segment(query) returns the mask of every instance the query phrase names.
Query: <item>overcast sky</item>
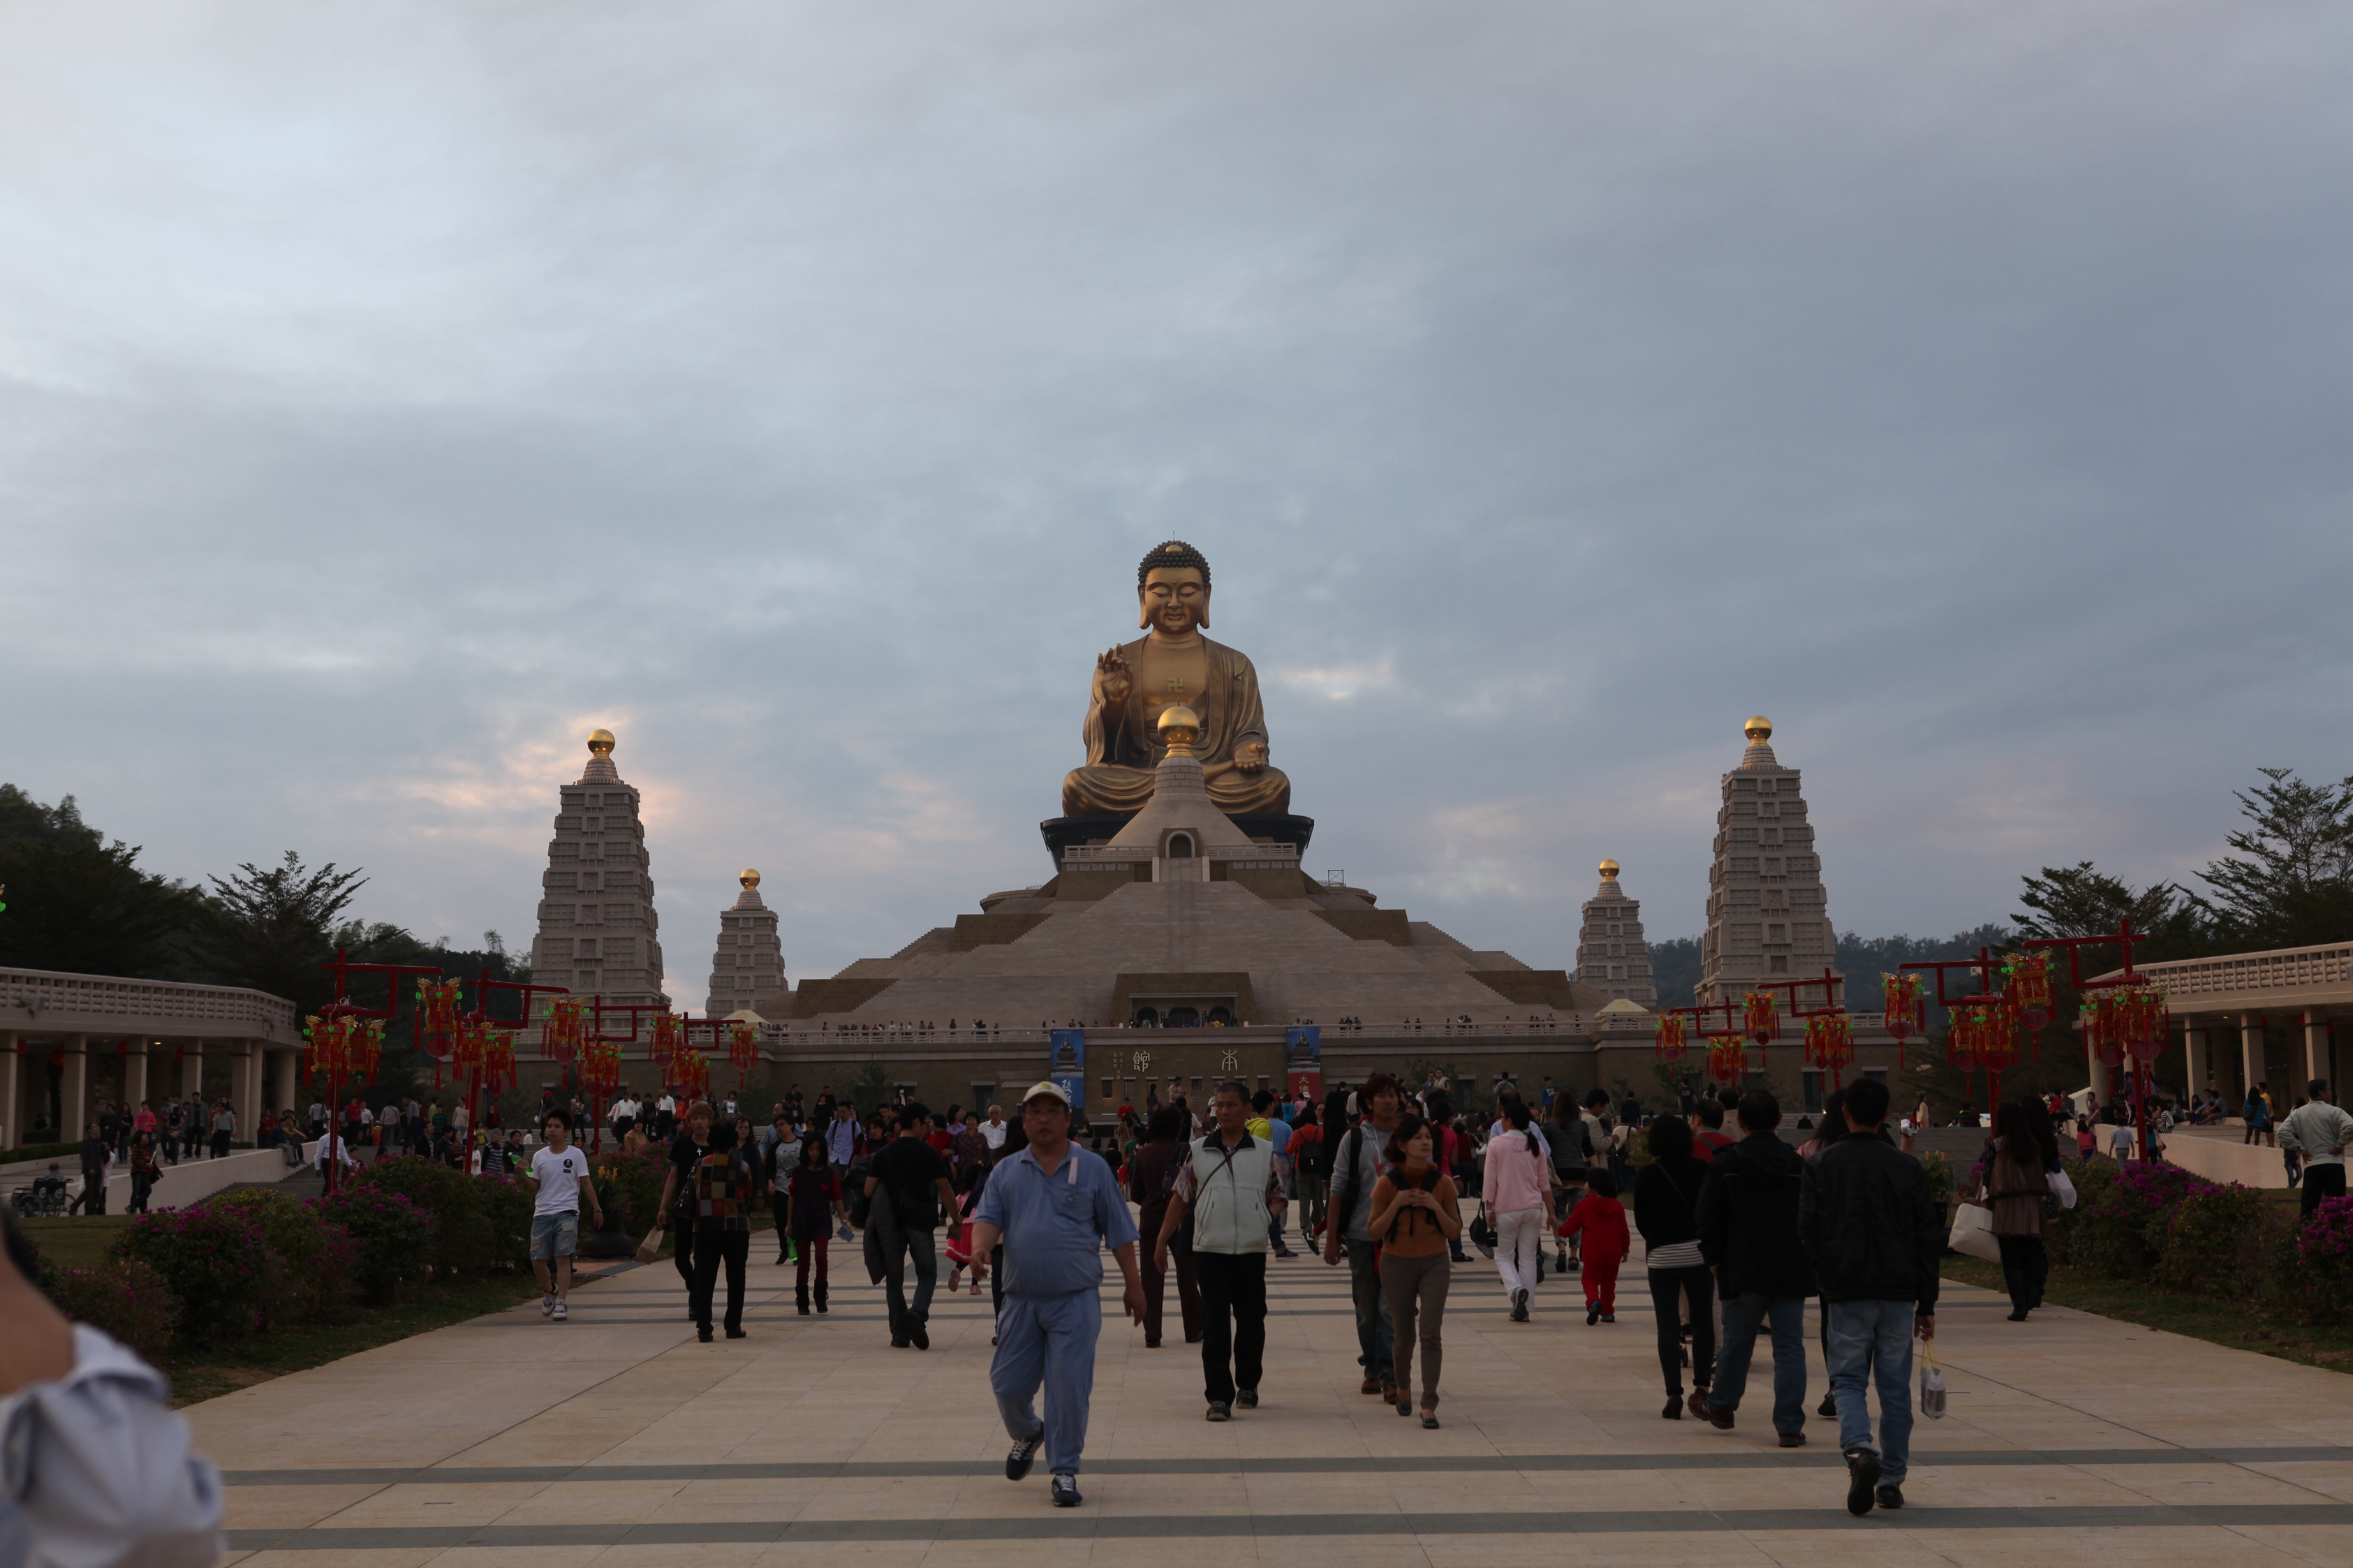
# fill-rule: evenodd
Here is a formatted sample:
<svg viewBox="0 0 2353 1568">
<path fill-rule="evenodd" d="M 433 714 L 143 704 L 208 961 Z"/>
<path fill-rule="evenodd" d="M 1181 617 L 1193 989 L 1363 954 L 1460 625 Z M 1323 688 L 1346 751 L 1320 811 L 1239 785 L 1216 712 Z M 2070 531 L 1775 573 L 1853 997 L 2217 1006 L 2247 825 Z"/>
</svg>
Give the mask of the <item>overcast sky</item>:
<svg viewBox="0 0 2353 1568">
<path fill-rule="evenodd" d="M 1564 967 L 1597 858 L 1616 857 L 1655 937 L 1700 930 L 1718 782 L 1756 711 L 1805 779 L 1839 927 L 1938 935 L 2012 911 L 2020 872 L 2087 858 L 2136 880 L 2184 877 L 2213 855 L 2258 764 L 2349 773 L 2348 600 L 2353 586 L 2353 10 L 2322 4 L 1204 4 L 203 5 L 0 5 L 0 777 L 85 812 L 182 878 L 296 850 L 367 870 L 362 913 L 469 942 L 488 927 L 526 948 L 556 793 L 601 723 L 643 791 L 672 995 L 700 1007 L 719 910 L 744 864 L 765 871 L 794 979 L 828 973 L 1051 873 L 1038 834 L 1080 743 L 1092 655 L 1134 634 L 1134 563 L 1173 534 L 1213 563 L 1215 635 L 1254 658 L 1295 811 L 1318 821 L 1308 859 L 1477 944 Z"/>
</svg>

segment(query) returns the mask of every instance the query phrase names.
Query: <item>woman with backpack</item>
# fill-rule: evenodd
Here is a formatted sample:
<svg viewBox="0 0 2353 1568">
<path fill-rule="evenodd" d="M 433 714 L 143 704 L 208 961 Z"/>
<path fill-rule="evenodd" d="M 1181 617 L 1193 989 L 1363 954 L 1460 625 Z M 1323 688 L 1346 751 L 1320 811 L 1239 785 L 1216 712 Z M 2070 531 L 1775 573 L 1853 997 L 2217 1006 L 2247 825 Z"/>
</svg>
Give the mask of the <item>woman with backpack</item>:
<svg viewBox="0 0 2353 1568">
<path fill-rule="evenodd" d="M 1328 1178 L 1317 1108 L 1311 1100 L 1301 1103 L 1288 1151 L 1293 1165 L 1295 1184 L 1301 1207 L 1302 1233 L 1311 1248 L 1320 1247 L 1324 1222 Z"/>
<path fill-rule="evenodd" d="M 1130 1195 L 1139 1206 L 1138 1229 L 1143 1237 L 1156 1237 L 1167 1215 L 1178 1172 L 1187 1153 L 1184 1137 L 1187 1117 L 1179 1102 L 1154 1110 L 1146 1125 L 1145 1140 L 1136 1146 L 1127 1163 Z M 1196 1279 L 1188 1216 L 1169 1247 L 1169 1270 L 1155 1267 L 1155 1248 L 1145 1247 L 1141 1259 L 1145 1304 L 1143 1323 L 1146 1348 L 1158 1348 L 1162 1342 L 1166 1283 L 1170 1271 L 1176 1275 L 1185 1342 L 1197 1343 L 1202 1340 L 1201 1299 Z"/>
<path fill-rule="evenodd" d="M 1548 1150 L 1533 1129 L 1529 1108 L 1516 1098 L 1506 1098 L 1499 1109 L 1507 1129 L 1491 1139 L 1485 1150 L 1482 1188 L 1482 1208 L 1494 1235 L 1494 1258 L 1510 1306 L 1510 1321 L 1529 1321 L 1534 1290 L 1541 1279 L 1542 1243 L 1547 1224 L 1553 1168 Z"/>
<path fill-rule="evenodd" d="M 815 1311 L 820 1315 L 828 1312 L 828 1251 L 835 1223 L 848 1224 L 840 1182 L 828 1160 L 825 1142 L 811 1136 L 798 1143 L 799 1158 L 780 1184 L 796 1258 L 797 1314 L 807 1316 L 811 1312 L 813 1268 Z"/>
<path fill-rule="evenodd" d="M 2061 1168 L 2047 1119 L 2027 1104 L 2003 1103 L 1996 1106 L 1996 1131 L 1986 1167 L 1985 1192 L 2012 1309 L 2008 1321 L 2021 1321 L 2041 1303 L 2049 1266 L 2045 1245 L 2052 1172 Z"/>
<path fill-rule="evenodd" d="M 723 1328 L 728 1340 L 746 1337 L 742 1323 L 754 1183 L 752 1169 L 739 1146 L 736 1122 L 726 1119 L 711 1127 L 708 1150 L 694 1168 L 694 1279 L 691 1302 L 701 1342 L 712 1341 L 712 1300 L 719 1272 L 724 1267 L 729 1294 Z"/>
<path fill-rule="evenodd" d="M 1667 1395 L 1662 1418 L 1680 1419 L 1685 1406 L 1682 1384 L 1681 1300 L 1688 1299 L 1693 1343 L 1691 1410 L 1703 1419 L 1710 1419 L 1704 1396 L 1711 1382 L 1715 1359 L 1714 1279 L 1700 1253 L 1697 1198 L 1710 1167 L 1693 1154 L 1693 1132 L 1685 1119 L 1671 1114 L 1653 1120 L 1644 1131 L 1653 1163 L 1641 1168 L 1635 1193 L 1635 1221 L 1646 1245 L 1649 1280 L 1655 1315 L 1659 1355 Z"/>
<path fill-rule="evenodd" d="M 1441 1332 L 1451 1265 L 1449 1247 L 1461 1234 L 1458 1189 L 1451 1176 L 1437 1163 L 1431 1127 L 1421 1116 L 1401 1112 L 1385 1150 L 1389 1167 L 1374 1185 L 1366 1230 L 1381 1243 L 1379 1280 L 1394 1324 L 1393 1358 L 1398 1415 L 1411 1416 L 1410 1379 L 1413 1352 L 1418 1341 L 1422 1361 L 1421 1426 L 1431 1430 L 1440 1426 L 1435 1415 L 1442 1355 Z"/>
</svg>

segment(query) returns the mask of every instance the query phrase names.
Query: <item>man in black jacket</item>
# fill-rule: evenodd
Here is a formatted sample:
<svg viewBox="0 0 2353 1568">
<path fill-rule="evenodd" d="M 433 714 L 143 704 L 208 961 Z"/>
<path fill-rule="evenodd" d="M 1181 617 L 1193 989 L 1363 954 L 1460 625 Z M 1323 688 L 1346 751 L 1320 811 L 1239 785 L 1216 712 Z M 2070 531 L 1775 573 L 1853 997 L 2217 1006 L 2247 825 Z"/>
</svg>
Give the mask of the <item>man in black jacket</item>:
<svg viewBox="0 0 2353 1568">
<path fill-rule="evenodd" d="M 1828 1331 L 1830 1380 L 1839 1412 L 1841 1444 L 1850 1464 L 1849 1510 L 1860 1516 L 1873 1507 L 1900 1508 L 1913 1419 L 1910 1389 L 1913 1338 L 1932 1339 L 1945 1228 L 1920 1162 L 1896 1149 L 1880 1134 L 1890 1100 L 1884 1082 L 1867 1079 L 1846 1090 L 1844 1114 L 1852 1134 L 1825 1150 L 1806 1166 L 1799 1223 L 1803 1244 L 1817 1266 Z M 1873 1449 L 1865 1392 L 1866 1375 L 1875 1379 L 1881 1412 L 1881 1448 Z"/>
<path fill-rule="evenodd" d="M 1697 1206 L 1702 1256 L 1715 1276 L 1723 1311 L 1723 1338 L 1708 1401 L 1708 1417 L 1717 1429 L 1731 1430 L 1746 1382 L 1759 1325 L 1770 1326 L 1774 1368 L 1773 1423 L 1783 1448 L 1804 1444 L 1806 1365 L 1803 1300 L 1815 1292 L 1814 1271 L 1799 1240 L 1799 1220 L 1805 1163 L 1778 1133 L 1781 1112 L 1773 1095 L 1755 1090 L 1737 1102 L 1737 1121 L 1745 1138 L 1716 1154 Z"/>
</svg>

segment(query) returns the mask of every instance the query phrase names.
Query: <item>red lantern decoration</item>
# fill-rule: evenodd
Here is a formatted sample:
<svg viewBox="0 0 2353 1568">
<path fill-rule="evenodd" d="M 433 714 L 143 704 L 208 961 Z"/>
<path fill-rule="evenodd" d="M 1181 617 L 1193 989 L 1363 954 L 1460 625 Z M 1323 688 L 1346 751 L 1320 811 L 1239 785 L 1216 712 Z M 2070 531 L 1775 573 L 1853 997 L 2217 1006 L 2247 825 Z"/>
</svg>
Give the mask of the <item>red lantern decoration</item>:
<svg viewBox="0 0 2353 1568">
<path fill-rule="evenodd" d="M 587 1039 L 586 1014 L 588 1006 L 587 999 L 557 998 L 549 1002 L 543 1028 L 542 1051 L 549 1059 L 567 1066 L 575 1060 Z"/>
<path fill-rule="evenodd" d="M 437 981 L 428 979 L 418 982 L 417 1026 L 418 1047 L 438 1063 L 448 1060 L 456 1051 L 461 1026 L 461 982 L 455 980 Z"/>
<path fill-rule="evenodd" d="M 691 1100 L 708 1098 L 710 1080 L 710 1061 L 703 1052 L 690 1044 L 681 1047 L 672 1063 L 672 1075 L 685 1099 Z"/>
<path fill-rule="evenodd" d="M 1841 1087 L 1843 1069 L 1853 1058 L 1852 1018 L 1841 1013 L 1817 1016 L 1806 1020 L 1805 1052 L 1807 1063 L 1826 1075 L 1832 1089 Z"/>
<path fill-rule="evenodd" d="M 1777 1000 L 1771 992 L 1751 992 L 1745 994 L 1743 1004 L 1744 1027 L 1746 1038 L 1755 1042 L 1761 1050 L 1779 1037 L 1778 1015 Z"/>
<path fill-rule="evenodd" d="M 748 1022 L 738 1021 L 732 1024 L 728 1032 L 728 1047 L 731 1064 L 744 1079 L 748 1079 L 748 1073 L 758 1064 L 759 1038 L 756 1027 Z"/>
<path fill-rule="evenodd" d="M 2010 1007 L 2018 1013 L 2029 1033 L 2039 1033 L 2051 1020 L 2054 1005 L 2050 959 L 2042 953 L 2016 953 L 2004 958 L 2005 994 Z"/>
<path fill-rule="evenodd" d="M 1925 1033 L 1926 1005 L 1923 982 L 1915 975 L 1899 973 L 1882 974 L 1884 990 L 1883 1016 L 1884 1026 L 1899 1046 L 1898 1069 L 1904 1067 L 1905 1042 L 1914 1035 Z"/>
<path fill-rule="evenodd" d="M 653 1019 L 651 1032 L 651 1055 L 658 1068 L 667 1074 L 684 1045 L 686 1037 L 685 1019 L 664 1011 Z"/>
<path fill-rule="evenodd" d="M 1710 1079 L 1727 1086 L 1737 1083 L 1746 1071 L 1746 1042 L 1743 1037 L 1733 1037 L 1711 1039 L 1708 1043 L 1707 1068 Z"/>
<path fill-rule="evenodd" d="M 1655 1049 L 1659 1059 L 1674 1069 L 1688 1048 L 1685 1020 L 1681 1015 L 1670 1013 L 1658 1016 L 1655 1025 Z"/>
</svg>

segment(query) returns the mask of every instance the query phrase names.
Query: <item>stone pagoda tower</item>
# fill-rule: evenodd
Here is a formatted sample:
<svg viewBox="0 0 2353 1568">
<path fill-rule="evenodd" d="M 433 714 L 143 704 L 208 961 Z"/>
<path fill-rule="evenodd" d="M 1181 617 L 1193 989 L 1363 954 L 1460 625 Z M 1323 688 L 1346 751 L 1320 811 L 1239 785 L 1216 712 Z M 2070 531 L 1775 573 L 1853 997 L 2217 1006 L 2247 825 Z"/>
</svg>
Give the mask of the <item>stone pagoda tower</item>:
<svg viewBox="0 0 2353 1568">
<path fill-rule="evenodd" d="M 1640 901 L 1626 898 L 1619 883 L 1620 867 L 1614 859 L 1603 859 L 1599 866 L 1601 880 L 1596 896 L 1582 906 L 1575 980 L 1605 994 L 1610 1000 L 1627 999 L 1647 1009 L 1656 1009 L 1658 1000 L 1648 948 L 1640 919 Z"/>
<path fill-rule="evenodd" d="M 587 739 L 591 758 L 581 779 L 563 786 L 531 961 L 533 980 L 569 986 L 574 996 L 601 994 L 607 1004 L 670 1005 L 662 991 L 663 965 L 638 790 L 624 784 L 610 758 L 616 743 L 612 732 L 599 728 Z"/>
<path fill-rule="evenodd" d="M 1832 962 L 1834 947 L 1813 834 L 1800 792 L 1799 773 L 1778 763 L 1768 742 L 1773 728 L 1764 717 L 1751 717 L 1744 730 L 1749 742 L 1738 768 L 1724 774 L 1697 1000 L 1704 1005 L 1737 1000 L 1754 983 L 1819 973 Z M 1809 994 L 1809 1005 L 1821 1005 Z"/>
<path fill-rule="evenodd" d="M 717 1018 L 754 1008 L 756 998 L 775 995 L 786 990 L 776 912 L 766 908 L 757 889 L 762 877 L 756 869 L 745 868 L 738 878 L 743 892 L 733 907 L 722 912 L 705 1010 L 706 1016 Z"/>
</svg>

